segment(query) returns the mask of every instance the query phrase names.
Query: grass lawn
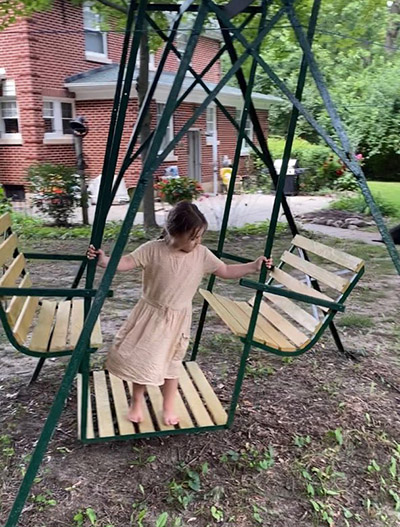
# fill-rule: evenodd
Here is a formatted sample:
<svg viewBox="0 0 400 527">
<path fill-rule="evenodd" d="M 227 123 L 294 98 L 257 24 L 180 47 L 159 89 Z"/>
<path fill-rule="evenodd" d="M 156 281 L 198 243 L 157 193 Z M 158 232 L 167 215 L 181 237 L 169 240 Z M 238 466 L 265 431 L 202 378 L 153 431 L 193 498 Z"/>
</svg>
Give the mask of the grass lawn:
<svg viewBox="0 0 400 527">
<path fill-rule="evenodd" d="M 400 182 L 387 182 L 369 181 L 368 184 L 374 196 L 379 194 L 386 200 L 396 204 L 400 209 Z"/>
</svg>

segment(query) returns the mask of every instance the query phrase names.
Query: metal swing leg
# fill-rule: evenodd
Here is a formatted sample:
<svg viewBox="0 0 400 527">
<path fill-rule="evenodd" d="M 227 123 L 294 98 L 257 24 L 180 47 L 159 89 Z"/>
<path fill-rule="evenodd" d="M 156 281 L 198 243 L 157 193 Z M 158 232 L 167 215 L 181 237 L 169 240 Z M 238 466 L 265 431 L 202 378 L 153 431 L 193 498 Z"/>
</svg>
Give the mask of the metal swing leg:
<svg viewBox="0 0 400 527">
<path fill-rule="evenodd" d="M 37 379 L 41 371 L 43 366 L 46 359 L 43 357 L 41 357 L 38 362 L 31 378 L 29 382 L 28 386 L 31 386 Z"/>
</svg>

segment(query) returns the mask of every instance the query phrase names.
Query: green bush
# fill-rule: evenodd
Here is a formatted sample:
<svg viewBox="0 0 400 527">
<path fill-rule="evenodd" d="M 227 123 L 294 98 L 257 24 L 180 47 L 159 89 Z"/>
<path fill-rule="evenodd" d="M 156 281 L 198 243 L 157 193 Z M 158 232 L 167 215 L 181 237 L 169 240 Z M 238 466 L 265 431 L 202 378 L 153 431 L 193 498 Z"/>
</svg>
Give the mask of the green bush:
<svg viewBox="0 0 400 527">
<path fill-rule="evenodd" d="M 370 214 L 370 210 L 366 203 L 362 193 L 356 193 L 358 194 L 347 195 L 340 198 L 330 204 L 330 208 L 336 210 L 342 210 L 364 214 Z M 388 201 L 379 194 L 374 196 L 374 199 L 383 215 L 396 217 L 399 216 L 399 211 L 396 205 Z"/>
<path fill-rule="evenodd" d="M 168 179 L 163 179 L 153 187 L 160 192 L 161 199 L 172 205 L 184 200 L 191 201 L 201 195 L 203 189 L 197 181 L 186 177 L 178 177 L 180 178 Z"/>
<path fill-rule="evenodd" d="M 334 181 L 337 177 L 337 171 L 340 167 L 339 163 L 335 161 L 330 149 L 323 145 L 313 144 L 301 138 L 296 138 L 293 143 L 291 158 L 297 159 L 301 168 L 308 169 L 300 177 L 300 190 L 307 192 L 311 192 L 316 191 L 324 187 L 331 187 Z M 274 160 L 282 158 L 286 141 L 282 138 L 274 137 L 268 138 L 268 146 Z"/>
<path fill-rule="evenodd" d="M 12 210 L 11 201 L 7 198 L 3 187 L 0 184 L 0 214 L 3 214 Z"/>
<path fill-rule="evenodd" d="M 56 226 L 68 226 L 74 207 L 80 204 L 80 195 L 79 178 L 74 168 L 62 165 L 42 164 L 37 165 L 32 165 L 28 170 L 28 178 L 30 190 L 33 194 L 33 204 L 38 207 L 40 211 L 50 216 L 55 222 Z"/>
<path fill-rule="evenodd" d="M 346 191 L 357 191 L 359 188 L 354 175 L 350 172 L 345 171 L 345 173 L 334 181 L 334 188 L 335 190 Z"/>
</svg>

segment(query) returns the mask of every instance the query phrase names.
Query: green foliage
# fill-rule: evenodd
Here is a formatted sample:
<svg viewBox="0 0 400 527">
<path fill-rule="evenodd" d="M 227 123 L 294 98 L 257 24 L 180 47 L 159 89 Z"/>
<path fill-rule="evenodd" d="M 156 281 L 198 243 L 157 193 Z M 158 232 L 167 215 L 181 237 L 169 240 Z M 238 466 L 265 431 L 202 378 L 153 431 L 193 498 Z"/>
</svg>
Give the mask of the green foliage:
<svg viewBox="0 0 400 527">
<path fill-rule="evenodd" d="M 346 195 L 336 200 L 329 205 L 330 208 L 336 210 L 344 210 L 346 211 L 364 214 L 370 214 L 369 208 L 365 201 L 364 196 L 360 193 L 355 194 Z M 399 216 L 400 212 L 397 206 L 379 195 L 374 195 L 374 199 L 381 211 L 383 215 L 396 217 Z"/>
<path fill-rule="evenodd" d="M 80 201 L 80 195 L 79 178 L 74 168 L 62 165 L 42 164 L 32 165 L 28 170 L 28 179 L 30 190 L 33 194 L 33 204 L 38 207 L 40 211 L 50 216 L 55 222 L 56 226 L 67 226 L 71 215 L 75 206 L 79 205 Z"/>
<path fill-rule="evenodd" d="M 60 240 L 73 239 L 89 239 L 91 232 L 91 226 L 67 227 L 45 226 L 44 221 L 38 218 L 19 213 L 12 213 L 12 222 L 14 232 L 22 239 L 56 239 Z M 122 223 L 120 220 L 106 223 L 103 240 L 115 240 L 121 228 Z M 130 240 L 139 241 L 147 240 L 148 236 L 145 232 L 142 226 L 134 226 L 132 230 Z"/>
<path fill-rule="evenodd" d="M 12 208 L 11 201 L 7 198 L 3 187 L 0 184 L 0 215 L 5 213 L 7 212 L 11 212 Z"/>
<path fill-rule="evenodd" d="M 316 191 L 323 187 L 327 187 L 331 185 L 337 176 L 336 171 L 340 168 L 340 164 L 334 159 L 329 148 L 323 145 L 313 144 L 301 138 L 297 137 L 293 143 L 291 158 L 297 159 L 301 168 L 307 169 L 300 177 L 300 188 L 304 191 Z M 271 152 L 273 159 L 282 159 L 285 145 L 285 139 L 278 137 L 268 137 L 268 146 Z"/>
<path fill-rule="evenodd" d="M 178 177 L 180 178 L 168 179 L 170 180 L 164 179 L 155 185 L 155 189 L 159 191 L 161 199 L 172 205 L 176 204 L 180 201 L 191 201 L 200 196 L 203 190 L 200 184 L 195 180 L 185 177 Z"/>
<path fill-rule="evenodd" d="M 222 463 L 232 467 L 237 467 L 243 470 L 248 468 L 257 470 L 261 472 L 270 469 L 275 463 L 274 454 L 274 450 L 272 446 L 260 450 L 246 442 L 245 447 L 238 452 L 236 451 L 230 450 L 223 454 L 220 459 Z"/>
<path fill-rule="evenodd" d="M 354 175 L 350 172 L 346 171 L 343 175 L 336 179 L 333 184 L 335 190 L 342 191 L 357 191 L 359 188 Z"/>
</svg>

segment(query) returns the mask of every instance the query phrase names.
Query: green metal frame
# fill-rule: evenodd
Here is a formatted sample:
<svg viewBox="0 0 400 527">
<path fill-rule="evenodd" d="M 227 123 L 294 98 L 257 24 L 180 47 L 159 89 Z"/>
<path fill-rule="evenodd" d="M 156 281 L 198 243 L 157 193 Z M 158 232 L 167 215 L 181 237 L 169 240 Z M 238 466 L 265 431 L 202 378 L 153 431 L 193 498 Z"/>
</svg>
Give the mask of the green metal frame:
<svg viewBox="0 0 400 527">
<path fill-rule="evenodd" d="M 108 295 L 117 266 L 122 254 L 147 184 L 152 181 L 153 174 L 210 103 L 214 101 L 238 132 L 238 141 L 221 232 L 216 252 L 217 256 L 241 262 L 247 259 L 224 252 L 224 244 L 239 161 L 239 146 L 244 139 L 268 168 L 276 189 L 276 199 L 265 249 L 267 257 L 271 253 L 280 202 L 283 207 L 292 233 L 297 234 L 297 228 L 283 192 L 285 173 L 291 150 L 298 115 L 302 114 L 355 175 L 369 204 L 372 198 L 364 184 L 365 179 L 348 146 L 347 138 L 341 127 L 311 51 L 311 45 L 321 0 L 314 0 L 307 36 L 299 25 L 293 8 L 294 0 L 280 0 L 281 6 L 271 18 L 267 19 L 267 9 L 274 0 L 264 0 L 261 5 L 251 6 L 247 0 L 228 7 L 218 6 L 210 0 L 203 0 L 198 4 L 188 0 L 181 5 L 169 4 L 148 4 L 146 0 L 132 0 L 129 5 L 123 48 L 102 173 L 102 177 L 92 233 L 90 242 L 96 247 L 101 246 L 107 214 L 119 182 L 128 168 L 144 149 L 148 149 L 137 186 L 107 266 L 97 290 L 92 289 L 97 263 L 73 256 L 66 258 L 80 260 L 81 264 L 73 284 L 76 293 L 85 298 L 85 324 L 69 362 L 11 511 L 5 527 L 15 527 L 41 462 L 60 416 L 78 369 L 82 374 L 81 429 L 84 443 L 94 442 L 86 437 L 90 355 L 87 350 L 91 334 L 104 302 Z M 142 30 L 147 21 L 166 43 L 161 60 L 161 66 L 173 52 L 181 61 L 160 121 L 145 143 L 138 147 L 137 142 L 143 121 L 161 74 L 162 67 L 158 69 L 143 104 L 127 150 L 117 176 L 117 182 L 113 184 L 120 148 Z M 363 273 L 363 268 L 353 279 L 349 288 L 337 302 L 328 303 L 329 311 L 316 335 L 307 346 L 295 353 L 285 353 L 254 342 L 253 337 L 263 292 L 266 288 L 278 294 L 263 267 L 258 282 L 242 283 L 255 289 L 256 293 L 247 336 L 242 339 L 244 345 L 230 406 L 227 425 L 140 434 L 129 436 L 95 439 L 101 441 L 191 433 L 223 429 L 232 425 L 244 375 L 246 363 L 251 345 L 276 354 L 293 356 L 309 350 L 329 326 L 337 343 L 332 320 Z M 261 67 L 289 99 L 293 107 L 282 167 L 278 176 L 251 98 L 257 67 Z M 259 48 L 264 38 L 274 27 L 284 14 L 288 16 L 303 52 L 298 84 L 294 95 L 259 54 Z M 231 66 L 215 87 L 210 91 L 203 79 L 210 65 L 198 74 L 189 65 L 207 14 L 216 15 L 224 38 L 223 51 L 227 51 L 231 60 Z M 341 145 L 337 145 L 300 103 L 308 66 L 312 74 L 337 130 Z M 159 152 L 171 116 L 179 107 L 197 83 L 205 89 L 205 98 L 163 151 Z M 218 100 L 218 93 L 234 76 L 238 82 L 244 98 L 244 109 L 241 122 L 237 123 Z M 173 44 L 174 36 L 185 12 L 195 12 L 196 16 L 185 51 L 182 55 Z M 170 11 L 176 14 L 171 30 L 165 33 L 147 13 Z M 242 31 L 255 15 L 259 15 L 259 31 L 251 44 L 243 37 Z M 192 355 L 196 357 L 207 312 L 207 303 L 204 303 Z M 382 234 L 399 274 L 400 268 L 385 226 L 379 225 Z M 244 132 L 247 114 L 251 117 L 258 143 L 251 141 Z M 191 71 L 194 79 L 190 87 L 180 96 L 183 81 L 187 71 Z M 238 28 L 231 21 L 231 17 L 240 11 L 249 14 Z M 250 76 L 246 79 L 242 68 L 247 59 L 251 60 Z M 76 289 L 86 270 L 85 289 Z M 211 277 L 207 289 L 212 290 L 215 278 Z M 243 50 L 239 55 L 235 48 L 234 41 Z M 222 52 L 211 59 L 210 64 L 217 61 Z M 307 294 L 297 299 L 308 301 Z M 318 283 L 313 280 L 312 285 L 318 290 Z M 4 310 L 0 310 L 0 318 L 5 317 Z"/>
</svg>

